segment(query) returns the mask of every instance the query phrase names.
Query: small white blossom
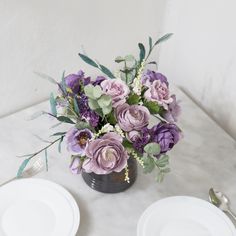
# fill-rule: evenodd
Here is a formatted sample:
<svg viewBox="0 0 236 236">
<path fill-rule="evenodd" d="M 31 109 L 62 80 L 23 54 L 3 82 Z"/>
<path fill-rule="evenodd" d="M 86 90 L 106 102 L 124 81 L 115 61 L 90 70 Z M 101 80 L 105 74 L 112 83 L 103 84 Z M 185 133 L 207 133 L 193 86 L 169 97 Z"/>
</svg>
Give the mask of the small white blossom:
<svg viewBox="0 0 236 236">
<path fill-rule="evenodd" d="M 116 124 L 115 127 L 115 132 L 120 135 L 120 136 L 124 138 L 125 137 L 124 133 L 118 124 Z"/>
<path fill-rule="evenodd" d="M 114 127 L 109 123 L 108 123 L 102 127 L 100 131 L 100 133 L 106 133 L 110 132 L 114 130 Z"/>
</svg>

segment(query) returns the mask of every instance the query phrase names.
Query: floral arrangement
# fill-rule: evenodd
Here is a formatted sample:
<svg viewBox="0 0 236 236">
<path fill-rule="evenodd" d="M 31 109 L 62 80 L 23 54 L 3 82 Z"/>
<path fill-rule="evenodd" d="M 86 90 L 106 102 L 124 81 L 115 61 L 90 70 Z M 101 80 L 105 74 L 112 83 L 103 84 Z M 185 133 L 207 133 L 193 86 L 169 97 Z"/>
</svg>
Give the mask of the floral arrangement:
<svg viewBox="0 0 236 236">
<path fill-rule="evenodd" d="M 149 50 L 147 51 L 142 43 L 138 44 L 140 52 L 138 59 L 131 55 L 116 58 L 114 62 L 124 65 L 115 75 L 106 67 L 83 54 L 79 54 L 80 58 L 85 62 L 101 71 L 104 75 L 99 75 L 94 79 L 86 76 L 82 70 L 75 74 L 63 75 L 60 83 L 47 76 L 49 80 L 58 86 L 58 94 L 55 98 L 52 93 L 50 98 L 51 112 L 43 112 L 53 117 L 61 123 L 68 123 L 72 126 L 68 131 L 55 133 L 51 135 L 57 138 L 41 150 L 28 155 L 21 165 L 18 171 L 19 177 L 28 163 L 32 158 L 42 152 L 45 152 L 46 162 L 47 165 L 47 149 L 55 143 L 59 142 L 59 151 L 62 140 L 66 140 L 67 148 L 71 155 L 71 163 L 70 168 L 72 172 L 78 174 L 82 171 L 98 174 L 108 174 L 112 172 L 119 172 L 125 169 L 125 181 L 129 182 L 129 169 L 127 163 L 128 158 L 135 158 L 138 163 L 144 168 L 144 173 L 149 173 L 156 167 L 158 173 L 157 180 L 161 181 L 165 173 L 170 171 L 168 166 L 169 160 L 167 152 L 172 149 L 181 137 L 181 131 L 176 124 L 178 116 L 180 112 L 180 108 L 175 95 L 171 95 L 167 78 L 162 74 L 153 70 L 145 69 L 148 64 L 158 64 L 152 61 L 147 61 L 155 46 L 168 39 L 173 34 L 166 34 L 155 42 L 149 36 Z M 150 120 L 151 116 L 156 117 L 156 123 L 152 125 Z"/>
</svg>

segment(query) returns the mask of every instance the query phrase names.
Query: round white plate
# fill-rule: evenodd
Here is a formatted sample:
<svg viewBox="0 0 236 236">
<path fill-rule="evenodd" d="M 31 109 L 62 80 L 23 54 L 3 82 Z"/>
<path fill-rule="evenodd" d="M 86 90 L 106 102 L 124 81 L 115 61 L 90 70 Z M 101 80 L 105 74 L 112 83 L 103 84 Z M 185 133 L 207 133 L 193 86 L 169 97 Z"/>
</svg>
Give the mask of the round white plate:
<svg viewBox="0 0 236 236">
<path fill-rule="evenodd" d="M 232 223 L 227 216 L 216 207 L 206 201 L 197 198 L 182 196 L 175 197 L 166 198 L 156 202 L 146 209 L 146 210 L 141 217 L 138 223 L 137 232 L 137 236 L 235 236 L 235 228 Z"/>
<path fill-rule="evenodd" d="M 14 181 L 0 188 L 0 235 L 3 236 L 75 236 L 76 232 L 77 232 L 80 220 L 80 214 L 78 206 L 70 193 L 61 186 L 52 182 L 46 180 L 33 178 L 31 179 L 23 179 Z"/>
</svg>

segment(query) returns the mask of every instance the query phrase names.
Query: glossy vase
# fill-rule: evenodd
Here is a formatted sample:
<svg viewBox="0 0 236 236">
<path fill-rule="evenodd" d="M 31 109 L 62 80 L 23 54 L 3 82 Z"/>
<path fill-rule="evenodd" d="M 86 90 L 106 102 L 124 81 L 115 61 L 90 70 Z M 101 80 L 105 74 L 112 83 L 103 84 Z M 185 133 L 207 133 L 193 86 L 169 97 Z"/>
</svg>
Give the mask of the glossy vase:
<svg viewBox="0 0 236 236">
<path fill-rule="evenodd" d="M 137 164 L 135 159 L 131 158 L 128 159 L 129 179 L 129 183 L 124 180 L 125 178 L 125 169 L 120 172 L 113 172 L 109 174 L 105 175 L 99 175 L 94 173 L 90 173 L 82 172 L 82 176 L 87 185 L 93 189 L 100 192 L 107 193 L 116 193 L 124 191 L 130 187 L 132 186 L 136 179 L 137 175 Z"/>
</svg>

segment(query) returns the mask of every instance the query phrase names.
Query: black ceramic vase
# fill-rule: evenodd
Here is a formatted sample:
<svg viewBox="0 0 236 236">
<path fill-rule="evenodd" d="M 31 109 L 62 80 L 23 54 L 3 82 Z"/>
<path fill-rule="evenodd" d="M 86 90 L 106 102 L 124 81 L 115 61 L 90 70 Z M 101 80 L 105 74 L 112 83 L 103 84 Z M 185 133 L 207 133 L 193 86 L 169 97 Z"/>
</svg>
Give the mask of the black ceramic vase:
<svg viewBox="0 0 236 236">
<path fill-rule="evenodd" d="M 120 172 L 113 172 L 109 174 L 105 175 L 99 175 L 94 173 L 90 173 L 82 172 L 82 176 L 87 185 L 93 189 L 104 193 L 116 193 L 121 192 L 127 189 L 132 186 L 132 185 L 135 181 L 137 176 L 137 164 L 135 159 L 134 158 L 130 158 L 128 159 L 129 179 L 130 179 L 129 183 L 125 181 L 125 169 Z"/>
</svg>

